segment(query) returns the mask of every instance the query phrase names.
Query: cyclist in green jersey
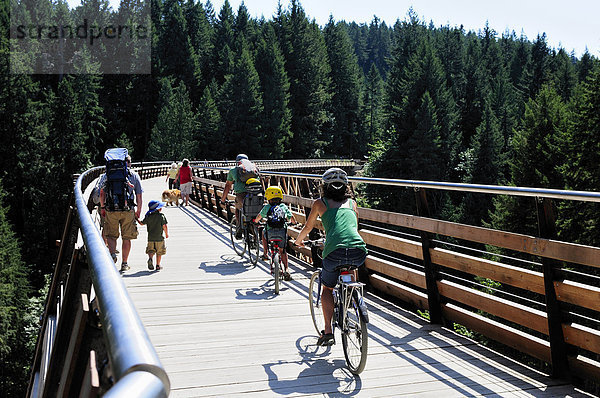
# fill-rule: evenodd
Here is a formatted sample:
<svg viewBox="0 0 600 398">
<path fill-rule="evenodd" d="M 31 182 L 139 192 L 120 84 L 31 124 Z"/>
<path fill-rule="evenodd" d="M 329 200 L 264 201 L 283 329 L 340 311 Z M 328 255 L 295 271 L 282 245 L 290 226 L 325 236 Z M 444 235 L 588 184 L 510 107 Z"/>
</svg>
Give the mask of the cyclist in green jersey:
<svg viewBox="0 0 600 398">
<path fill-rule="evenodd" d="M 305 225 L 295 241 L 296 245 L 303 246 L 302 242 L 315 225 L 318 216 L 320 216 L 325 231 L 326 237 L 323 253 L 323 267 L 321 275 L 323 285 L 322 298 L 322 306 L 325 323 L 325 329 L 321 332 L 317 345 L 330 345 L 335 344 L 331 323 L 333 314 L 333 296 L 332 291 L 337 282 L 340 267 L 349 265 L 358 267 L 364 263 L 367 252 L 366 245 L 358 232 L 358 223 L 357 206 L 349 189 L 347 174 L 344 170 L 337 168 L 330 168 L 322 175 L 322 197 L 314 201 L 310 214 Z"/>
</svg>

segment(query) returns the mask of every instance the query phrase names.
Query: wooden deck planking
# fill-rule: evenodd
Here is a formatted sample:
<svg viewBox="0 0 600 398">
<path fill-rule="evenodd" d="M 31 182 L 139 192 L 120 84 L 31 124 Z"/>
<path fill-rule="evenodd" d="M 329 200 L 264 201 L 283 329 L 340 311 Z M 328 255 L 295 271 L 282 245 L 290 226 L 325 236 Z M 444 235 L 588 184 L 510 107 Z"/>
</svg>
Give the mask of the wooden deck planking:
<svg viewBox="0 0 600 398">
<path fill-rule="evenodd" d="M 254 267 L 234 253 L 230 245 L 228 227 L 224 222 L 204 210 L 191 206 L 182 208 L 163 208 L 169 223 L 170 238 L 166 240 L 168 253 L 163 259 L 164 269 L 156 273 L 146 269 L 146 228 L 139 225 L 140 237 L 134 242 L 129 261 L 131 268 L 123 278 L 148 333 L 171 380 L 171 397 L 232 396 L 337 396 L 342 395 L 375 396 L 501 396 L 524 397 L 584 396 L 562 381 L 548 378 L 449 331 L 429 324 L 415 315 L 377 297 L 367 296 L 370 311 L 369 338 L 369 355 L 365 371 L 357 378 L 346 370 L 340 335 L 336 335 L 336 345 L 328 348 L 314 346 L 317 338 L 309 313 L 307 299 L 308 281 L 312 270 L 292 260 L 293 281 L 284 283 L 280 296 L 275 296 L 267 264 L 261 261 Z M 164 187 L 164 178 L 144 180 L 144 202 L 159 198 Z"/>
</svg>

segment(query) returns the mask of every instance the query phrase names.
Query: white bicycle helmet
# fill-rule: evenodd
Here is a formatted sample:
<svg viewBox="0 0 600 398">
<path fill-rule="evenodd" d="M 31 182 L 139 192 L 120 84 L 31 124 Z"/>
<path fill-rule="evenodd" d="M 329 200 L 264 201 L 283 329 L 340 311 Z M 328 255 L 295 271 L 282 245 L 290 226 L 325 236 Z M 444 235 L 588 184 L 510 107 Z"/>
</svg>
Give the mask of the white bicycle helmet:
<svg viewBox="0 0 600 398">
<path fill-rule="evenodd" d="M 236 157 L 236 161 L 238 162 L 242 160 L 243 159 L 244 159 L 248 160 L 248 156 L 245 154 L 238 154 Z"/>
<path fill-rule="evenodd" d="M 347 185 L 348 181 L 347 173 L 343 170 L 339 168 L 331 168 L 324 172 L 322 178 L 323 184 L 330 184 L 335 183 Z"/>
</svg>

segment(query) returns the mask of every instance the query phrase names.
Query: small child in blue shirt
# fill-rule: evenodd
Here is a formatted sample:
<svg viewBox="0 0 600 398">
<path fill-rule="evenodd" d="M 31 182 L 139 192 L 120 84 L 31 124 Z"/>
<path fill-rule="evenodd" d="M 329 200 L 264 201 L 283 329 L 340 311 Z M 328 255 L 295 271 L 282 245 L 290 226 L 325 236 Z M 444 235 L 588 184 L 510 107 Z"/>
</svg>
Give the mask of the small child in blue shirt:
<svg viewBox="0 0 600 398">
<path fill-rule="evenodd" d="M 282 242 L 279 246 L 279 251 L 282 262 L 284 266 L 284 270 L 283 274 L 284 280 L 288 281 L 292 279 L 288 269 L 288 257 L 285 248 L 287 239 L 286 227 L 289 220 L 296 221 L 290 209 L 286 205 L 282 203 L 283 195 L 281 188 L 277 186 L 271 186 L 266 189 L 264 197 L 268 200 L 269 204 L 265 205 L 254 220 L 256 224 L 264 217 L 267 221 L 262 239 L 264 253 L 262 257 L 263 260 L 268 260 L 267 236 L 281 238 Z"/>
</svg>

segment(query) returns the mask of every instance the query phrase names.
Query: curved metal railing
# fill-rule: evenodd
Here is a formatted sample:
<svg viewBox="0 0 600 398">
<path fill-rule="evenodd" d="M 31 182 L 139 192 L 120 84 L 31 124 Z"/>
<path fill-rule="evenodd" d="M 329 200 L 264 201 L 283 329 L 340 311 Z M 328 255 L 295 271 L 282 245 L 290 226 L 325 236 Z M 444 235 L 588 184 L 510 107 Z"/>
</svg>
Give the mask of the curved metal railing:
<svg viewBox="0 0 600 398">
<path fill-rule="evenodd" d="M 117 382 L 104 396 L 151 397 L 167 397 L 170 390 L 170 381 L 146 332 L 123 282 L 115 267 L 109 252 L 87 208 L 82 189 L 82 182 L 88 174 L 97 171 L 98 168 L 85 171 L 77 180 L 75 187 L 75 202 L 82 236 L 86 246 L 93 284 L 98 301 L 105 339 L 112 366 L 113 373 Z"/>
</svg>

